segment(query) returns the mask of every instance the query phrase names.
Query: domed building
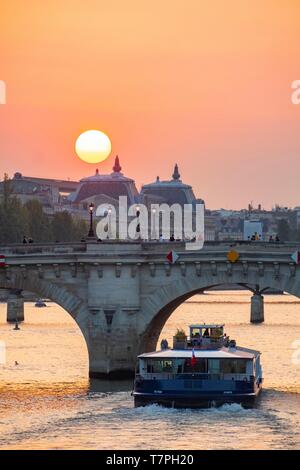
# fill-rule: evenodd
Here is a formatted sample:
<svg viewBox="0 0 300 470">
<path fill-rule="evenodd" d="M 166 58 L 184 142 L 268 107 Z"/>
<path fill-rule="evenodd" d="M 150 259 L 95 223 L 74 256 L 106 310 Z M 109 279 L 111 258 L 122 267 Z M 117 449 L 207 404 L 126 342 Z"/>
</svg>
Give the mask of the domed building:
<svg viewBox="0 0 300 470">
<path fill-rule="evenodd" d="M 83 207 L 92 201 L 96 205 L 107 203 L 114 205 L 118 204 L 119 200 L 119 196 L 126 196 L 128 205 L 129 206 L 136 203 L 139 198 L 139 194 L 135 184 L 134 180 L 123 175 L 118 156 L 116 156 L 112 174 L 103 175 L 99 173 L 97 168 L 95 175 L 81 179 L 77 190 L 69 196 L 69 200 L 75 205 Z"/>
<path fill-rule="evenodd" d="M 142 186 L 141 193 L 141 200 L 146 206 L 150 206 L 152 204 L 160 204 L 165 203 L 169 205 L 177 203 L 182 206 L 185 204 L 196 204 L 196 202 L 202 202 L 204 201 L 196 198 L 191 186 L 183 183 L 180 177 L 178 166 L 179 165 L 175 164 L 173 175 L 171 180 L 163 181 L 162 182 L 158 176 L 155 182 L 148 184 Z"/>
</svg>

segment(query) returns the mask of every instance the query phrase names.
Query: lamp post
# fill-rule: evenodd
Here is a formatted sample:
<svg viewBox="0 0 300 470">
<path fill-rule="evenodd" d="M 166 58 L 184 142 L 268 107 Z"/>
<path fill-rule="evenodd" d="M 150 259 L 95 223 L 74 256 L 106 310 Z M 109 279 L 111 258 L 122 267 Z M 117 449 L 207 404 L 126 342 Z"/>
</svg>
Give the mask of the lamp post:
<svg viewBox="0 0 300 470">
<path fill-rule="evenodd" d="M 140 238 L 140 223 L 139 219 L 140 213 L 140 207 L 138 206 L 136 206 L 136 216 L 138 220 L 136 221 L 138 222 L 136 228 L 137 238 Z"/>
<path fill-rule="evenodd" d="M 94 238 L 95 236 L 93 226 L 93 218 L 94 204 L 92 203 L 91 202 L 89 206 L 90 218 L 90 225 L 88 234 L 88 238 Z"/>
</svg>

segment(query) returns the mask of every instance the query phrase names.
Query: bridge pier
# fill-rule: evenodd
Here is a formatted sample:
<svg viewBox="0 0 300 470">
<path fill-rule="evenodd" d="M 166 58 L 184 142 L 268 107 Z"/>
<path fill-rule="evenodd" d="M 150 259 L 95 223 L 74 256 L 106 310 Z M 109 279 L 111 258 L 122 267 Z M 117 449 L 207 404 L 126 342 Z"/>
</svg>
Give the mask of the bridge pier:
<svg viewBox="0 0 300 470">
<path fill-rule="evenodd" d="M 140 341 L 138 337 L 136 326 L 136 313 L 124 311 L 116 306 L 114 308 L 101 310 L 95 314 L 90 316 L 87 346 L 89 355 L 89 378 L 112 379 L 125 379 L 133 377 L 136 364 L 136 359 L 139 352 Z"/>
<path fill-rule="evenodd" d="M 108 379 L 117 379 L 115 380 L 133 378 L 136 364 L 136 360 L 138 353 L 136 342 L 132 344 L 131 340 L 123 337 L 115 341 L 115 337 L 108 341 L 103 338 L 101 341 L 93 342 L 89 344 L 89 378 Z"/>
<path fill-rule="evenodd" d="M 255 324 L 264 322 L 264 297 L 259 293 L 254 293 L 252 297 L 251 298 L 251 312 L 250 319 L 251 323 L 255 323 Z"/>
<path fill-rule="evenodd" d="M 7 322 L 12 323 L 19 322 L 23 322 L 24 320 L 24 300 L 21 294 L 21 291 L 14 290 L 12 291 L 11 291 L 7 300 Z"/>
</svg>

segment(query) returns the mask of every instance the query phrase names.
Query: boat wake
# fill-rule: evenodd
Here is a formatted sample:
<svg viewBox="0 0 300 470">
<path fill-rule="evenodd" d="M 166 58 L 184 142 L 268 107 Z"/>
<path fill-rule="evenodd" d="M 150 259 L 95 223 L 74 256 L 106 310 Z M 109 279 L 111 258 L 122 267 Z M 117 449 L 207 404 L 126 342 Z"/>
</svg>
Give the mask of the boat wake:
<svg viewBox="0 0 300 470">
<path fill-rule="evenodd" d="M 251 412 L 254 410 L 247 408 L 249 409 L 244 408 L 241 404 L 235 403 L 231 403 L 233 404 L 224 404 L 221 406 L 217 407 L 213 407 L 206 410 L 206 411 L 213 412 L 224 413 L 224 412 L 228 413 L 232 413 Z"/>
</svg>

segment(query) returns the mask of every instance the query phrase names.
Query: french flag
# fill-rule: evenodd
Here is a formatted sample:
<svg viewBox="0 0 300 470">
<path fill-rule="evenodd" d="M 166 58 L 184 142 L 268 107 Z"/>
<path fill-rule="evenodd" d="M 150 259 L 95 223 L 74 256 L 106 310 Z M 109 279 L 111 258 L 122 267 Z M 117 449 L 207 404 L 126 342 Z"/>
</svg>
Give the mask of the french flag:
<svg viewBox="0 0 300 470">
<path fill-rule="evenodd" d="M 197 361 L 196 357 L 195 356 L 194 348 L 193 347 L 192 351 L 191 366 L 194 367 L 196 365 Z"/>
</svg>

